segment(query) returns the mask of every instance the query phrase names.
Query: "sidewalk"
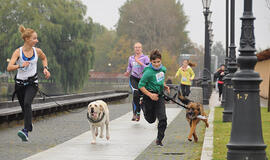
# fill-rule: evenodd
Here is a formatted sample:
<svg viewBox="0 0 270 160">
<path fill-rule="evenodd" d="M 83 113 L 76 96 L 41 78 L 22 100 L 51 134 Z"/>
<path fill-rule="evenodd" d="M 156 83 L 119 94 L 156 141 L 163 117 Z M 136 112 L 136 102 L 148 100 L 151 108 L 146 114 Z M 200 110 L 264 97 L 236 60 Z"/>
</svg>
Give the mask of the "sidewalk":
<svg viewBox="0 0 270 160">
<path fill-rule="evenodd" d="M 150 125 L 143 118 L 139 123 L 130 121 L 130 118 L 132 115 L 131 111 L 123 116 L 117 119 L 110 122 L 110 132 L 111 140 L 108 141 L 104 139 L 97 138 L 97 145 L 90 144 L 91 140 L 91 135 L 90 131 L 84 133 L 72 139 L 54 147 L 27 158 L 24 160 L 43 160 L 47 159 L 54 160 L 72 160 L 76 159 L 81 160 L 86 160 L 90 159 L 97 160 L 102 160 L 107 159 L 114 160 L 132 160 L 136 158 L 151 142 L 155 140 L 157 132 L 156 125 L 155 123 Z M 178 108 L 167 108 L 168 124 L 182 111 Z"/>
</svg>

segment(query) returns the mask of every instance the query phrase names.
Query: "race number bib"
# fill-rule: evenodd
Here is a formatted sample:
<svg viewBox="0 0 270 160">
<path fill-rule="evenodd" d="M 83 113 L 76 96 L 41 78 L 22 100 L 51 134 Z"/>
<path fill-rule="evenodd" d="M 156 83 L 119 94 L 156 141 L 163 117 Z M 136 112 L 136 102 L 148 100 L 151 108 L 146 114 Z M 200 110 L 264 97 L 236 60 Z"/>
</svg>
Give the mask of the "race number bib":
<svg viewBox="0 0 270 160">
<path fill-rule="evenodd" d="M 185 78 L 184 76 L 182 79 L 183 82 L 186 82 L 187 80 L 186 76 Z"/>
<path fill-rule="evenodd" d="M 132 64 L 133 65 L 131 66 L 135 68 L 140 67 L 139 63 L 135 62 L 133 62 Z"/>
<path fill-rule="evenodd" d="M 159 82 L 163 80 L 164 80 L 164 72 L 160 72 L 156 74 L 156 78 L 157 82 Z"/>
</svg>

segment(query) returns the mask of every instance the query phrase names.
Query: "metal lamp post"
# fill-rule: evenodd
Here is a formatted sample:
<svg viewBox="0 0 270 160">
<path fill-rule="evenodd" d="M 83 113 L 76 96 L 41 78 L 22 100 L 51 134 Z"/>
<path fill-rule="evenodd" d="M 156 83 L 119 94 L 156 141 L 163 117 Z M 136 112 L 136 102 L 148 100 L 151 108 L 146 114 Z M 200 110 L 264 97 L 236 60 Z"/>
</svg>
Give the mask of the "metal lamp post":
<svg viewBox="0 0 270 160">
<path fill-rule="evenodd" d="M 236 50 L 235 41 L 235 0 L 231 0 L 231 14 L 230 38 L 230 45 L 229 50 L 230 48 L 229 60 L 227 64 L 227 68 L 229 73 L 225 76 L 224 80 L 226 84 L 226 89 L 225 102 L 223 114 L 223 122 L 231 122 L 232 120 L 232 116 L 234 105 L 235 107 L 234 100 L 233 92 L 233 87 L 231 79 L 233 78 L 234 74 L 236 71 L 237 70 L 236 57 L 235 48 Z"/>
<path fill-rule="evenodd" d="M 234 87 L 234 91 L 235 107 L 233 108 L 233 112 L 232 127 L 230 141 L 227 145 L 228 150 L 227 155 L 227 160 L 266 160 L 266 151 L 265 153 L 266 146 L 264 142 L 262 134 L 261 117 L 260 107 L 259 86 L 262 80 L 257 72 L 254 71 L 254 68 L 257 62 L 257 56 L 253 53 L 257 50 L 255 48 L 254 25 L 254 19 L 252 9 L 252 0 L 244 0 L 244 11 L 242 19 L 241 17 L 242 22 L 240 44 L 240 53 L 237 61 L 241 69 L 237 71 L 232 79 Z"/>
<path fill-rule="evenodd" d="M 203 81 L 202 83 L 203 91 L 203 104 L 209 104 L 208 91 L 208 83 L 210 79 L 211 81 L 210 76 L 211 76 L 208 69 L 210 69 L 210 63 L 208 63 L 212 60 L 210 60 L 209 45 L 209 40 L 208 25 L 208 21 L 209 21 L 211 16 L 211 12 L 209 10 L 210 5 L 211 1 L 212 0 L 202 0 L 204 11 L 203 11 L 205 18 L 205 46 L 204 63 Z"/>
<path fill-rule="evenodd" d="M 226 54 L 225 59 L 225 69 L 224 73 L 227 74 L 228 74 L 228 68 L 227 70 L 228 60 L 228 41 L 229 37 L 228 35 L 229 29 L 228 24 L 229 26 L 229 0 L 226 0 L 226 28 L 225 26 L 226 30 L 225 32 L 226 34 L 226 42 L 225 46 L 226 44 L 225 48 L 226 52 L 225 50 Z M 221 103 L 221 107 L 224 107 L 226 102 L 225 99 L 226 95 L 226 91 L 227 87 L 226 86 L 226 82 L 224 81 L 223 87 L 222 91 L 223 90 Z"/>
<path fill-rule="evenodd" d="M 207 67 L 208 77 L 207 84 L 208 82 L 207 91 L 208 91 L 207 94 L 207 99 L 211 99 L 210 98 L 212 91 L 212 81 L 211 66 L 211 47 L 213 43 L 212 34 L 213 30 L 212 29 L 212 22 L 210 21 L 212 13 L 213 12 L 209 11 L 208 18 L 208 38 L 209 52 L 207 56 L 208 56 L 209 61 Z"/>
</svg>

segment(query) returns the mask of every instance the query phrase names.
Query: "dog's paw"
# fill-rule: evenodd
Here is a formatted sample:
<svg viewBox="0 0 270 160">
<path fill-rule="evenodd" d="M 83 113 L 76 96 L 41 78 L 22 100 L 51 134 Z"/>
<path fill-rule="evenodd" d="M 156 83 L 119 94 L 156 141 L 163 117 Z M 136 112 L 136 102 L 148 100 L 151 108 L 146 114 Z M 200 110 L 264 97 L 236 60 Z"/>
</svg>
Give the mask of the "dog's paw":
<svg viewBox="0 0 270 160">
<path fill-rule="evenodd" d="M 110 136 L 106 136 L 106 139 L 109 140 L 110 138 Z"/>
<path fill-rule="evenodd" d="M 209 124 L 207 122 L 206 125 L 207 129 L 209 126 Z"/>
<path fill-rule="evenodd" d="M 193 140 L 188 138 L 188 141 L 192 142 L 191 141 Z"/>
<path fill-rule="evenodd" d="M 197 143 L 198 142 L 198 138 L 194 138 L 194 142 Z"/>
<path fill-rule="evenodd" d="M 92 139 L 91 144 L 96 144 L 96 142 L 97 141 L 93 140 Z"/>
<path fill-rule="evenodd" d="M 101 138 L 105 138 L 104 137 L 101 133 L 99 137 Z"/>
<path fill-rule="evenodd" d="M 97 133 L 96 131 L 95 136 L 98 136 L 98 132 Z"/>
</svg>

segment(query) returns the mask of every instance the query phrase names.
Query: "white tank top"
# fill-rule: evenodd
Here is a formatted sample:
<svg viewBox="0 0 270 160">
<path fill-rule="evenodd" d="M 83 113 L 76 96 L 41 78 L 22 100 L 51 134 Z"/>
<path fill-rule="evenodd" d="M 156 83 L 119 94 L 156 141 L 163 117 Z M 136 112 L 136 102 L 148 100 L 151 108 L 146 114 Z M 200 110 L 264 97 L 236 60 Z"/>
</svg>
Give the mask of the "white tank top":
<svg viewBox="0 0 270 160">
<path fill-rule="evenodd" d="M 37 72 L 37 67 L 38 55 L 36 51 L 36 49 L 37 48 L 33 47 L 33 51 L 34 53 L 32 57 L 30 58 L 25 57 L 25 55 L 23 53 L 22 47 L 20 47 L 20 56 L 18 60 L 17 59 L 16 64 L 20 65 L 20 66 L 24 63 L 22 62 L 26 62 L 26 61 L 30 63 L 29 65 L 23 68 L 19 68 L 17 71 L 17 77 L 15 78 L 22 80 L 27 80 L 29 76 L 30 77 L 34 76 Z M 37 82 L 36 80 L 35 82 Z"/>
</svg>

